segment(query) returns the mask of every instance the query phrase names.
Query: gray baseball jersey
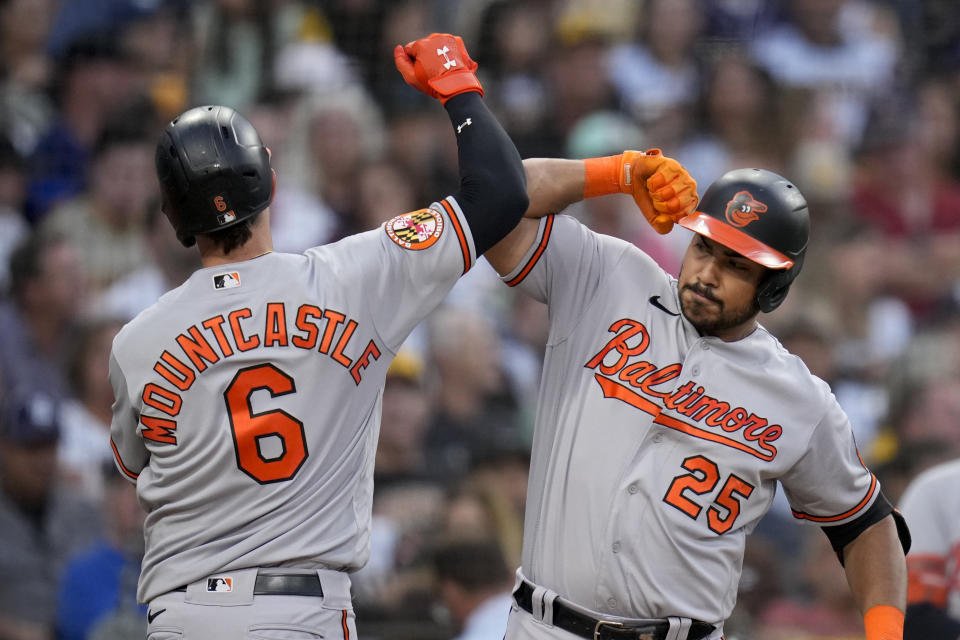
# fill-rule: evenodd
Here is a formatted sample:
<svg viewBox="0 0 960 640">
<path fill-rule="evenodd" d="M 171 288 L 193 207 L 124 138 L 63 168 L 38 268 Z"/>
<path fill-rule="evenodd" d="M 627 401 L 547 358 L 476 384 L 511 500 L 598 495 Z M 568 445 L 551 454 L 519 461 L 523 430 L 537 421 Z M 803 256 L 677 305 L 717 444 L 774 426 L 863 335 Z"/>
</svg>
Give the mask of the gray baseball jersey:
<svg viewBox="0 0 960 640">
<path fill-rule="evenodd" d="M 392 219 L 382 227 L 298 255 L 271 253 L 244 262 L 202 269 L 123 328 L 113 343 L 109 375 L 116 397 L 110 435 L 119 470 L 137 483 L 138 498 L 148 513 L 145 525 L 146 549 L 138 591 L 141 603 L 218 571 L 264 566 L 355 570 L 368 559 L 374 459 L 386 370 L 396 350 L 411 330 L 442 298 L 477 258 L 467 224 L 453 197 L 424 209 Z"/>
<path fill-rule="evenodd" d="M 779 480 L 798 520 L 820 524 L 841 524 L 857 517 L 871 505 L 879 493 L 877 479 L 861 464 L 848 420 L 827 387 L 762 327 L 737 343 L 701 336 L 679 312 L 677 281 L 632 244 L 594 233 L 567 215 L 542 218 L 537 239 L 517 268 L 502 279 L 549 305 L 550 329 L 537 408 L 522 559 L 526 577 L 585 608 L 618 616 L 649 617 L 683 616 L 721 624 L 734 607 L 746 536 L 769 509 Z"/>
<path fill-rule="evenodd" d="M 951 617 L 960 620 L 960 516 L 960 459 L 927 469 L 913 480 L 901 498 L 900 509 L 911 529 L 912 543 L 907 559 L 909 577 L 908 604 L 930 602 L 944 609 Z"/>
</svg>

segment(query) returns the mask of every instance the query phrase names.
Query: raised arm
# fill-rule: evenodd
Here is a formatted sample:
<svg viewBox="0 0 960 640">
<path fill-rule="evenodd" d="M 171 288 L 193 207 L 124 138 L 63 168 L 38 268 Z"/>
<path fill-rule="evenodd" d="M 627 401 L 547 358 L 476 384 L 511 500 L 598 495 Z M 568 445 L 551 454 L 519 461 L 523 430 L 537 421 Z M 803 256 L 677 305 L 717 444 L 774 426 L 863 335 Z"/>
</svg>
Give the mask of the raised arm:
<svg viewBox="0 0 960 640">
<path fill-rule="evenodd" d="M 670 231 L 675 221 L 692 212 L 698 202 L 696 183 L 689 174 L 677 161 L 662 155 L 657 148 L 646 152 L 628 150 L 619 155 L 581 160 L 550 158 L 532 158 L 523 161 L 529 204 L 523 219 L 512 232 L 486 252 L 485 257 L 500 274 L 507 274 L 517 265 L 536 238 L 539 218 L 552 213 L 558 213 L 574 202 L 587 198 L 617 193 L 631 194 L 650 224 L 660 233 L 664 234 Z"/>
<path fill-rule="evenodd" d="M 394 52 L 395 64 L 407 83 L 429 96 L 440 100 L 446 109 L 457 136 L 460 186 L 455 198 L 469 224 L 477 252 L 482 253 L 513 229 L 527 208 L 527 198 L 520 158 L 513 143 L 481 99 L 483 90 L 474 73 L 478 66 L 469 56 L 461 38 L 450 34 L 434 33 L 426 37 L 396 48 Z"/>
<path fill-rule="evenodd" d="M 904 613 L 906 605 L 907 573 L 903 548 L 899 539 L 894 518 L 891 514 L 866 529 L 844 548 L 844 567 L 851 591 L 864 617 L 866 630 L 866 640 L 902 640 Z"/>
</svg>

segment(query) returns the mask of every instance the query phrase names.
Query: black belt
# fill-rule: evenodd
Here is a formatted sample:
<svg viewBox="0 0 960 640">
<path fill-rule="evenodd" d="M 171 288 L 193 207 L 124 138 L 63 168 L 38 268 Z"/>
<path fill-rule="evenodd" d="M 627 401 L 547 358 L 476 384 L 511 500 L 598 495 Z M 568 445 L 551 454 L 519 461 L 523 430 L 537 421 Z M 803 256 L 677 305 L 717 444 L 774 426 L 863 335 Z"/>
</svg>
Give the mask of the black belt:
<svg viewBox="0 0 960 640">
<path fill-rule="evenodd" d="M 552 606 L 553 615 L 552 622 L 554 626 L 589 640 L 665 640 L 671 624 L 666 620 L 637 621 L 637 624 L 598 619 L 575 610 L 555 599 Z M 532 598 L 534 588 L 528 581 L 523 581 L 513 595 L 518 606 L 533 615 Z M 714 629 L 713 625 L 697 620 L 693 620 L 687 635 L 687 640 L 701 640 L 709 635 Z"/>
<path fill-rule="evenodd" d="M 323 597 L 323 592 L 317 573 L 292 574 L 288 573 L 273 573 L 261 571 L 257 575 L 255 581 L 253 595 L 278 595 Z M 184 586 L 174 591 L 185 592 L 188 588 Z M 208 591 L 213 592 L 218 589 L 208 587 Z"/>
</svg>

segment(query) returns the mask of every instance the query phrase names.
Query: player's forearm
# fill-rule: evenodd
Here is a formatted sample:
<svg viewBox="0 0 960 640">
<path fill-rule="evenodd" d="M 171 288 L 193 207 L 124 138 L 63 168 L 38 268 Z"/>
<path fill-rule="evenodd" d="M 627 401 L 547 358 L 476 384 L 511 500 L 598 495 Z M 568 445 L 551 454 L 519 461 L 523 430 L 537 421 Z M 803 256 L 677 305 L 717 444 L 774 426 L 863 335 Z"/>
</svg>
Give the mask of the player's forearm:
<svg viewBox="0 0 960 640">
<path fill-rule="evenodd" d="M 528 218 L 539 218 L 552 213 L 558 213 L 571 204 L 584 198 L 584 161 L 578 160 L 547 158 L 530 158 L 522 161 L 526 177 L 529 205 L 524 215 Z"/>
<path fill-rule="evenodd" d="M 487 108 L 478 93 L 465 93 L 453 97 L 444 105 L 457 133 L 459 170 L 461 179 L 460 188 L 455 196 L 468 221 L 477 251 L 481 253 L 504 237 L 517 225 L 527 207 L 527 199 L 523 168 L 519 155 L 512 141 Z"/>
<path fill-rule="evenodd" d="M 902 613 L 906 607 L 907 572 L 903 551 L 893 518 L 889 515 L 867 529 L 845 547 L 844 554 L 846 576 L 853 595 L 860 609 L 868 618 L 868 640 L 899 640 L 902 636 Z M 869 618 L 896 616 L 895 612 L 883 607 L 892 607 L 900 612 L 899 623 L 901 628 L 900 635 L 870 635 Z"/>
</svg>

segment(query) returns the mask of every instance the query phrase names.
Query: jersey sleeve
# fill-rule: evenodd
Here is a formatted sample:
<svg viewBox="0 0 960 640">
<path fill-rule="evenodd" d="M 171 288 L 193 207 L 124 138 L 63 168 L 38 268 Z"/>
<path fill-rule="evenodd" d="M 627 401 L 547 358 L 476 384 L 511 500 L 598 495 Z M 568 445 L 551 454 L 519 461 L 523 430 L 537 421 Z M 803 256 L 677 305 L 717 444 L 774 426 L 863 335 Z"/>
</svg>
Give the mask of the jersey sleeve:
<svg viewBox="0 0 960 640">
<path fill-rule="evenodd" d="M 149 456 L 142 439 L 138 434 L 139 416 L 128 393 L 128 384 L 115 354 L 111 351 L 109 366 L 109 378 L 114 394 L 114 400 L 110 433 L 111 445 L 117 469 L 129 480 L 136 482 L 140 472 L 147 464 Z"/>
<path fill-rule="evenodd" d="M 623 255 L 629 245 L 621 240 L 595 233 L 573 217 L 565 215 L 551 215 L 541 218 L 537 238 L 515 269 L 501 278 L 509 287 L 516 287 L 540 301 L 548 304 L 551 321 L 551 342 L 555 341 L 569 334 L 601 289 L 601 281 Z M 644 274 L 637 274 L 642 279 Z"/>
<path fill-rule="evenodd" d="M 880 493 L 878 480 L 864 465 L 857 450 L 849 420 L 831 393 L 827 399 L 827 407 L 823 417 L 814 428 L 805 452 L 780 480 L 795 518 L 823 526 L 840 525 L 855 519 L 869 509 Z"/>
<path fill-rule="evenodd" d="M 455 199 L 450 197 L 427 208 L 397 216 L 376 229 L 355 235 L 341 242 L 329 253 L 325 247 L 310 250 L 316 257 L 333 262 L 337 271 L 345 277 L 355 295 L 363 300 L 374 326 L 388 348 L 395 351 L 416 325 L 433 309 L 440 304 L 461 275 L 467 272 L 476 261 L 476 252 L 467 222 Z"/>
</svg>

